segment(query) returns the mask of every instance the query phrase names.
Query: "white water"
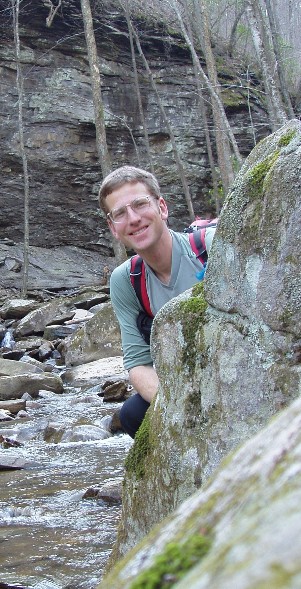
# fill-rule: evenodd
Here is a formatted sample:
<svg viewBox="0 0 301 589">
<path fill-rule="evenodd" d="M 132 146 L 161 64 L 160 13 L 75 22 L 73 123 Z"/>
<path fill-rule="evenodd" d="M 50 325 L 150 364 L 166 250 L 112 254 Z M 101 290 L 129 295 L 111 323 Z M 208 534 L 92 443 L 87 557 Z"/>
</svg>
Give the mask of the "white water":
<svg viewBox="0 0 301 589">
<path fill-rule="evenodd" d="M 33 462 L 34 466 L 24 470 L 0 472 L 0 581 L 37 589 L 94 588 L 100 580 L 113 543 L 115 539 L 120 507 L 93 500 L 83 500 L 82 496 L 89 487 L 100 487 L 103 483 L 122 478 L 124 459 L 132 443 L 131 439 L 123 433 L 102 440 L 66 443 L 49 443 L 44 440 L 44 431 L 49 422 L 66 429 L 79 424 L 101 425 L 101 419 L 116 410 L 118 405 L 101 403 L 94 391 L 68 389 L 63 395 L 49 395 L 38 400 L 40 407 L 29 409 L 30 421 L 21 419 L 0 423 L 0 433 L 9 437 L 24 441 L 22 448 L 9 448 L 0 452 L 9 453 Z M 84 402 L 88 395 L 90 402 Z"/>
</svg>

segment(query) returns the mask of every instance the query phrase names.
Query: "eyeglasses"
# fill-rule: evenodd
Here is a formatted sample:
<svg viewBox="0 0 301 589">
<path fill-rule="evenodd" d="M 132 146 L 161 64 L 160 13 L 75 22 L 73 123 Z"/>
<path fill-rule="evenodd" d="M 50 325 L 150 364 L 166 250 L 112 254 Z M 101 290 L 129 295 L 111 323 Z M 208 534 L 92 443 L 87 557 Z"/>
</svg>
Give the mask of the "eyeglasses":
<svg viewBox="0 0 301 589">
<path fill-rule="evenodd" d="M 146 195 L 135 198 L 132 202 L 125 205 L 121 207 L 112 209 L 106 216 L 114 223 L 120 223 L 124 222 L 127 218 L 128 214 L 128 206 L 136 213 L 141 213 L 149 207 L 151 203 L 151 197 Z"/>
</svg>

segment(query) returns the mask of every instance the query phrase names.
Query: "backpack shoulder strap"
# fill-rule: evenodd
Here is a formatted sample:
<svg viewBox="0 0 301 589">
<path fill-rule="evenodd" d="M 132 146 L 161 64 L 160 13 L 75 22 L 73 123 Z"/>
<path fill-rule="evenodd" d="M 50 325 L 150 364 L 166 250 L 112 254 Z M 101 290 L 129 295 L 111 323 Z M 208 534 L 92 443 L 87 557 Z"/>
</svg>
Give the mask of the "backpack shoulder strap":
<svg viewBox="0 0 301 589">
<path fill-rule="evenodd" d="M 130 277 L 131 283 L 135 291 L 137 297 L 142 307 L 149 316 L 153 318 L 153 314 L 151 310 L 150 303 L 147 291 L 146 285 L 145 266 L 142 258 L 137 254 L 131 258 L 130 263 Z"/>
<path fill-rule="evenodd" d="M 202 227 L 202 229 L 189 233 L 189 239 L 190 245 L 192 250 L 203 265 L 207 262 L 208 255 L 206 250 L 205 241 L 205 233 L 206 229 Z"/>
<path fill-rule="evenodd" d="M 201 228 L 193 232 L 189 233 L 189 239 L 190 245 L 192 250 L 203 265 L 207 263 L 208 255 L 206 248 L 205 239 L 206 229 L 209 227 L 216 227 L 218 223 L 214 220 L 208 223 Z"/>
</svg>

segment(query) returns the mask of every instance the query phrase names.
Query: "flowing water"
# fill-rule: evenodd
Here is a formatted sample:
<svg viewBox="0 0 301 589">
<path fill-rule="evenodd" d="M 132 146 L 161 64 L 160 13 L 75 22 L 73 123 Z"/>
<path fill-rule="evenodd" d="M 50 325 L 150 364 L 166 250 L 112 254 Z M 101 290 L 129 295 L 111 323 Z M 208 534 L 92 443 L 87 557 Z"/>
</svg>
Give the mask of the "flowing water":
<svg viewBox="0 0 301 589">
<path fill-rule="evenodd" d="M 0 472 L 0 582 L 38 589 L 94 588 L 100 580 L 114 540 L 121 506 L 107 504 L 100 500 L 82 499 L 83 495 L 89 487 L 100 487 L 105 483 L 115 481 L 122 478 L 124 459 L 133 441 L 126 435 L 120 434 L 101 439 L 72 442 L 68 441 L 57 443 L 45 441 L 45 430 L 49 421 L 65 431 L 79 424 L 86 424 L 87 429 L 102 425 L 107 414 L 111 415 L 119 406 L 102 402 L 94 390 L 67 388 L 63 395 L 45 394 L 28 409 L 29 419 L 19 418 L 9 422 L 0 422 L 0 434 L 24 442 L 20 448 L 10 448 L 0 451 L 26 460 L 31 465 L 26 469 Z"/>
</svg>

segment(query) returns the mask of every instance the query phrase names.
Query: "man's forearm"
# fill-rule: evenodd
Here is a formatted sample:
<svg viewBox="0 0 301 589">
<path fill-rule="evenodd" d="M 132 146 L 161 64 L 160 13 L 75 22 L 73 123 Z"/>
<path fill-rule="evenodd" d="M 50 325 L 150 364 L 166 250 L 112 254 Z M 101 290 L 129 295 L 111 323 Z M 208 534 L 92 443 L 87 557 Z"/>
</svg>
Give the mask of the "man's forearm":
<svg viewBox="0 0 301 589">
<path fill-rule="evenodd" d="M 133 387 L 147 402 L 151 402 L 158 389 L 159 382 L 157 374 L 154 368 L 148 365 L 138 366 L 130 369 L 129 374 L 129 378 L 130 382 Z"/>
</svg>

